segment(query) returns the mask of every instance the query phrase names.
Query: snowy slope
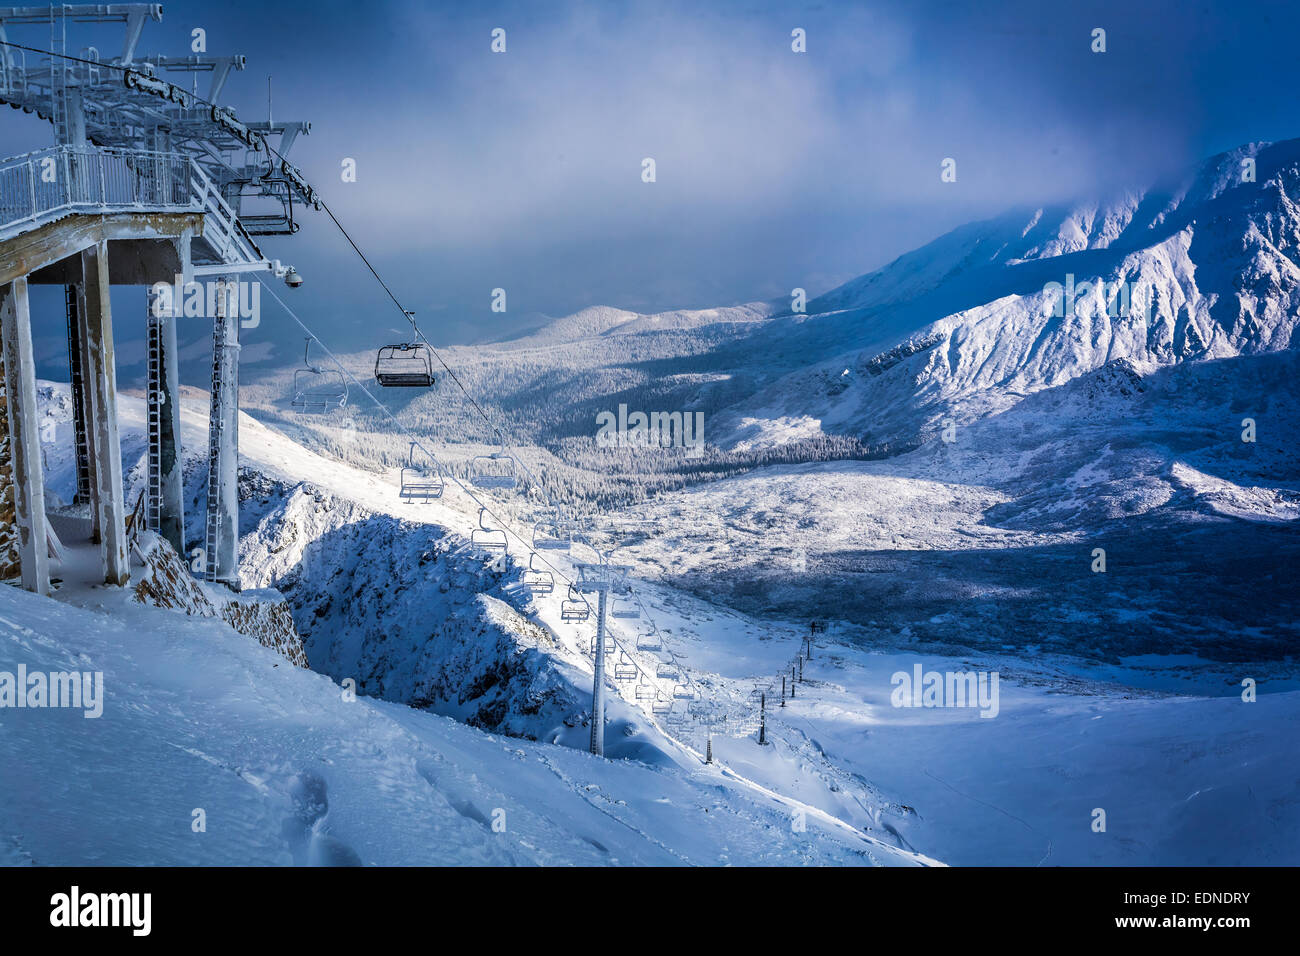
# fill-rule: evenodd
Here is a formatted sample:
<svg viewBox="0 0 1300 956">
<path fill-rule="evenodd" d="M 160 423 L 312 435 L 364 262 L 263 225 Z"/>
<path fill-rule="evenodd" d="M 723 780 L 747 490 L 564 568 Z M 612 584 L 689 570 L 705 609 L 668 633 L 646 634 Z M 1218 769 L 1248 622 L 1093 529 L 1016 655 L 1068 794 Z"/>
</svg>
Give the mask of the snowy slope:
<svg viewBox="0 0 1300 956">
<path fill-rule="evenodd" d="M 101 613 L 69 607 L 6 587 L 0 589 L 0 668 L 103 671 L 107 702 L 99 720 L 71 710 L 0 710 L 0 761 L 6 781 L 0 789 L 0 862 L 11 864 L 386 864 L 918 864 L 927 859 L 888 847 L 810 810 L 805 833 L 789 825 L 797 805 L 777 799 L 709 767 L 689 771 L 599 760 L 574 750 L 495 737 L 428 713 L 364 698 L 349 701 L 328 677 L 284 665 L 283 659 L 217 623 L 126 605 Z M 191 832 L 194 809 L 206 813 L 206 833 Z M 491 826 L 504 810 L 504 833 Z"/>
<path fill-rule="evenodd" d="M 1300 700 L 1284 664 L 1239 664 L 1234 657 L 1134 657 L 1160 649 L 1079 642 L 1097 626 L 1096 578 L 1086 573 L 1088 550 L 1042 520 L 1069 500 L 1104 501 L 1099 485 L 1147 480 L 1143 454 L 1100 459 L 1077 431 L 1050 431 L 1048 423 L 1093 420 L 1099 442 L 1116 416 L 1149 422 L 1150 439 L 1170 438 L 1162 405 L 1188 393 L 1218 395 L 1180 444 L 1167 481 L 1202 499 L 1215 541 L 1243 524 L 1286 527 L 1289 498 L 1260 491 L 1272 474 L 1294 474 L 1294 462 L 1274 444 L 1243 460 L 1212 423 L 1251 396 L 1278 395 L 1258 416 L 1266 429 L 1282 427 L 1296 412 L 1277 386 L 1291 378 L 1291 356 L 1261 356 L 1249 376 L 1206 362 L 1149 379 L 1115 368 L 1041 394 L 962 433 L 959 442 L 876 463 L 807 465 L 765 470 L 655 502 L 666 518 L 623 554 L 637 566 L 638 588 L 666 639 L 723 716 L 753 719 L 753 687 L 768 686 L 793 657 L 810 608 L 848 619 L 819 648 L 794 701 L 769 709 L 769 747 L 748 736 L 714 736 L 720 779 L 672 737 L 700 751 L 698 728 L 668 729 L 617 697 L 611 705 L 611 751 L 634 758 L 609 771 L 639 795 L 617 794 L 579 749 L 583 732 L 563 719 L 585 694 L 584 630 L 559 620 L 555 598 L 518 606 L 503 598 L 495 572 L 458 564 L 443 547 L 469 530 L 468 503 L 457 493 L 423 508 L 398 502 L 393 473 L 369 472 L 308 452 L 273 430 L 243 419 L 247 570 L 302 590 L 310 617 L 327 602 L 315 640 L 335 679 L 356 675 L 370 692 L 410 701 L 440 679 L 457 695 L 416 702 L 461 719 L 496 726 L 542 743 L 488 737 L 436 715 L 369 698 L 345 705 L 323 675 L 286 676 L 218 624 L 169 618 L 163 637 L 138 608 L 88 626 L 16 592 L 0 594 L 18 609 L 3 615 L 18 658 L 38 667 L 83 651 L 139 688 L 130 735 L 164 731 L 130 765 L 156 764 L 190 792 L 217 792 L 242 822 L 205 857 L 194 852 L 187 813 L 202 801 L 186 796 L 173 837 L 144 841 L 144 822 L 166 811 L 161 794 L 120 812 L 102 859 L 415 862 L 431 858 L 520 862 L 605 859 L 587 834 L 621 860 L 819 861 L 856 860 L 858 832 L 876 859 L 907 859 L 912 849 L 941 861 L 1017 864 L 1283 861 L 1296 858 L 1296 794 L 1286 755 Z M 998 669 L 1006 676 L 998 720 L 963 711 L 898 710 L 888 705 L 890 673 L 913 667 Z M 39 842 L 38 804 L 83 811 L 88 795 L 74 787 L 50 799 L 21 789 L 0 812 L 15 860 L 77 859 L 78 850 Z M 960 554 L 1030 556 L 1046 545 L 1062 548 L 1055 573 L 1013 564 L 1015 588 L 1041 587 L 1048 599 L 1028 601 L 998 581 L 960 585 Z M 780 794 L 849 842 L 811 853 L 787 844 L 789 803 L 763 817 L 768 794 Z M 481 821 L 516 799 L 528 807 L 526 848 L 501 843 Z M 1041 468 L 1074 468 L 1077 481 L 1025 512 L 1018 499 L 1044 485 Z M 586 820 L 593 802 L 621 817 L 622 841 L 599 829 L 570 838 L 567 820 Z M 7 737 L 9 765 L 49 775 L 34 739 Z M 1105 641 L 1123 624 L 1150 633 L 1110 594 Z M 202 402 L 183 408 L 187 444 L 202 448 Z M 1112 839 L 1093 838 L 1088 815 L 1099 803 L 1113 812 Z M 719 843 L 699 843 L 689 821 L 706 806 Z M 1235 699 L 1241 675 L 1258 676 L 1264 692 L 1255 706 Z M 761 854 L 720 806 L 765 828 Z M 698 774 L 741 791 L 692 800 Z M 1205 833 L 1204 820 L 1227 812 L 1239 824 L 1229 833 Z M 459 694 L 489 672 L 501 678 L 484 693 Z M 1235 784 L 1243 758 L 1252 761 L 1251 794 Z M 88 743 L 56 747 L 97 765 Z M 174 682 L 203 671 L 207 694 Z M 640 624 L 616 622 L 615 633 L 631 643 Z M 1221 631 L 1242 651 L 1242 621 Z M 123 400 L 128 423 L 143 414 L 139 401 Z M 60 637 L 91 631 L 89 650 Z M 969 657 L 950 657 L 953 643 L 974 649 Z M 97 758 L 133 745 L 114 739 Z M 1006 639 L 1008 610 L 1021 639 Z M 320 778 L 330 811 L 319 818 Z M 1002 528 L 981 517 L 1006 512 Z M 1205 630 L 1195 613 L 1182 624 Z M 892 590 L 861 589 L 867 579 Z"/>
</svg>

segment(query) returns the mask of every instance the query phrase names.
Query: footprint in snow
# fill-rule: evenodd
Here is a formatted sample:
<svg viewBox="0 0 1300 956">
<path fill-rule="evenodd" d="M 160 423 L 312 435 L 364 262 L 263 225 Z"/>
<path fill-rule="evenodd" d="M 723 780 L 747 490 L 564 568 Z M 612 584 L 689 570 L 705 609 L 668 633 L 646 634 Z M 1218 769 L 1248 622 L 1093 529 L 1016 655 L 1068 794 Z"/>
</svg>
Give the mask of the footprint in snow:
<svg viewBox="0 0 1300 956">
<path fill-rule="evenodd" d="M 351 847 L 329 834 L 324 822 L 328 812 L 327 784 L 320 775 L 307 771 L 299 774 L 290 784 L 289 793 L 291 812 L 282 825 L 282 834 L 288 843 L 295 865 L 320 866 L 361 866 L 361 859 Z"/>
</svg>

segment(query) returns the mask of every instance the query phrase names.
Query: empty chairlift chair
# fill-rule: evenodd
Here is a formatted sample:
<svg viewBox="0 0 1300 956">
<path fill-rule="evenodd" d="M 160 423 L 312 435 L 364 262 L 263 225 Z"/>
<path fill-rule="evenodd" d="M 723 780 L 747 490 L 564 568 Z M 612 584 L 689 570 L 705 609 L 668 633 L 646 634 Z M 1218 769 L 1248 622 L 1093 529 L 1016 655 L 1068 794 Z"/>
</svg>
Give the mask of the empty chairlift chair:
<svg viewBox="0 0 1300 956">
<path fill-rule="evenodd" d="M 311 364 L 309 359 L 310 337 L 305 340 L 304 353 L 304 367 L 295 370 L 293 377 L 293 395 L 290 406 L 304 412 L 323 414 L 332 409 L 346 406 L 348 399 L 348 388 L 342 372 L 335 370 L 326 370 Z"/>
<path fill-rule="evenodd" d="M 426 452 L 418 448 L 418 443 L 411 441 L 407 464 L 402 468 L 400 478 L 400 496 L 403 500 L 425 502 L 442 497 L 445 486 L 440 467 Z"/>
<path fill-rule="evenodd" d="M 614 668 L 614 676 L 617 681 L 636 680 L 639 674 L 639 669 L 633 660 L 623 653 L 616 662 Z"/>
<path fill-rule="evenodd" d="M 557 512 L 553 516 L 549 515 L 544 516 L 534 524 L 533 533 L 533 546 L 535 550 L 569 551 L 572 544 L 572 534 L 568 524 Z"/>
<path fill-rule="evenodd" d="M 671 712 L 673 707 L 673 700 L 661 692 L 657 692 L 652 704 L 652 712 L 657 715 L 665 715 Z"/>
<path fill-rule="evenodd" d="M 611 600 L 609 605 L 608 612 L 611 618 L 625 620 L 630 620 L 639 619 L 641 615 L 639 609 L 626 597 Z"/>
<path fill-rule="evenodd" d="M 475 456 L 470 462 L 469 478 L 472 485 L 485 489 L 514 489 L 517 484 L 517 473 L 515 458 L 503 449 L 488 455 Z"/>
<path fill-rule="evenodd" d="M 635 696 L 637 700 L 648 700 L 653 699 L 656 695 L 656 691 L 653 685 L 644 681 L 640 681 L 635 688 Z"/>
<path fill-rule="evenodd" d="M 530 552 L 529 567 L 522 573 L 521 582 L 524 587 L 534 594 L 546 595 L 552 593 L 554 589 L 554 576 L 551 571 L 535 567 L 536 552 Z"/>
<path fill-rule="evenodd" d="M 637 649 L 643 651 L 655 653 L 663 651 L 663 641 L 652 621 L 650 625 L 651 629 L 650 634 L 639 634 L 637 638 Z"/>
<path fill-rule="evenodd" d="M 507 537 L 505 531 L 488 527 L 485 522 L 486 509 L 481 507 L 479 511 L 479 527 L 473 530 L 471 536 L 471 544 L 475 547 L 492 551 L 504 552 L 507 548 Z"/>
<path fill-rule="evenodd" d="M 590 613 L 590 608 L 573 586 L 569 584 L 568 597 L 562 601 L 561 610 L 561 620 L 581 622 L 588 620 Z"/>
<path fill-rule="evenodd" d="M 690 715 L 675 711 L 670 714 L 666 720 L 668 725 L 677 736 L 684 736 L 694 733 L 698 733 L 699 729 L 697 722 Z"/>
<path fill-rule="evenodd" d="M 435 383 L 430 349 L 422 343 L 407 343 L 381 347 L 377 355 L 374 375 L 379 384 L 384 387 L 432 387 Z"/>
<path fill-rule="evenodd" d="M 605 641 L 605 653 L 607 656 L 615 653 L 617 649 L 614 639 L 606 634 Z M 589 644 L 589 654 L 594 657 L 597 645 L 596 639 L 594 635 Z"/>
</svg>

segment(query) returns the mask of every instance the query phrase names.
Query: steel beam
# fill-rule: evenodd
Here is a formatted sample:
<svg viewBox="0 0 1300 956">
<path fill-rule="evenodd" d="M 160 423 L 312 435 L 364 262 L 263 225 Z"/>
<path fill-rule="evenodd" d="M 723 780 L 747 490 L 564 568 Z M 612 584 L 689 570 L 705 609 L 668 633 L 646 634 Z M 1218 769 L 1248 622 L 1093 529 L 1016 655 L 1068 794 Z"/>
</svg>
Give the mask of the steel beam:
<svg viewBox="0 0 1300 956">
<path fill-rule="evenodd" d="M 81 309 L 82 294 L 79 283 L 65 285 L 65 305 L 67 320 L 67 334 L 70 390 L 73 407 L 74 431 L 74 451 L 77 475 L 77 487 L 73 504 L 83 506 L 91 503 L 91 466 L 87 436 L 89 416 L 85 415 L 86 405 L 86 389 L 82 358 Z"/>
<path fill-rule="evenodd" d="M 177 554 L 185 554 L 182 463 L 180 452 L 180 413 L 178 373 L 176 359 L 177 348 L 176 319 L 168 296 L 158 296 L 151 288 L 146 292 L 147 326 L 147 408 L 148 452 L 146 489 L 150 498 L 148 505 L 149 527 L 171 543 Z"/>
<path fill-rule="evenodd" d="M 102 540 L 98 500 L 98 475 L 99 471 L 98 436 L 94 424 L 96 420 L 95 407 L 95 390 L 90 380 L 90 364 L 89 341 L 86 322 L 87 310 L 86 282 L 84 276 L 75 285 L 77 317 L 76 338 L 82 382 L 79 405 L 75 412 L 80 419 L 85 444 L 86 478 L 89 491 L 88 499 L 92 524 L 91 542 L 99 544 Z M 83 267 L 83 257 L 78 256 L 76 266 L 79 272 Z"/>
<path fill-rule="evenodd" d="M 209 442 L 209 472 L 205 547 L 207 580 L 225 584 L 233 590 L 239 591 L 238 544 L 238 385 L 239 327 L 237 278 L 232 275 L 223 278 L 216 298 L 217 314 L 214 318 L 213 353 Z"/>
<path fill-rule="evenodd" d="M 604 756 L 605 690 L 605 636 L 606 632 L 607 588 L 601 588 L 598 593 L 597 623 L 594 662 L 592 717 L 590 751 L 594 756 Z"/>
</svg>

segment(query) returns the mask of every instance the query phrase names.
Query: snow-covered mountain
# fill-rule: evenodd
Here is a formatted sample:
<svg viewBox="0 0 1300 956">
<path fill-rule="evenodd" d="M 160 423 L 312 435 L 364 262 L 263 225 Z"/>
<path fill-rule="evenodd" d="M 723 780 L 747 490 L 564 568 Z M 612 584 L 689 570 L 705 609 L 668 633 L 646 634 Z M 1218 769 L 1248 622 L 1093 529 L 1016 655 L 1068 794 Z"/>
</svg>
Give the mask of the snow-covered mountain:
<svg viewBox="0 0 1300 956">
<path fill-rule="evenodd" d="M 1036 391 L 1057 387 L 1115 361 L 1148 371 L 1184 362 L 1264 354 L 1294 348 L 1300 312 L 1300 139 L 1271 144 L 1253 143 L 1211 158 L 1175 181 L 1072 205 L 1020 210 L 963 227 L 808 302 L 806 313 L 793 313 L 790 300 L 648 316 L 609 307 L 589 308 L 508 343 L 444 350 L 444 357 L 480 404 L 485 404 L 518 444 L 543 445 L 576 465 L 593 445 L 596 415 L 624 404 L 649 410 L 704 412 L 709 446 L 745 462 L 792 442 L 836 435 L 859 443 L 873 455 L 899 454 L 936 437 L 944 420 L 965 424 L 1005 411 Z M 444 443 L 489 439 L 489 432 L 450 382 L 429 395 L 379 396 Z M 283 355 L 281 371 L 260 375 L 245 401 L 267 420 L 298 428 L 287 409 L 293 356 Z M 359 353 L 342 360 L 360 382 L 368 381 L 374 353 Z M 382 416 L 361 402 L 359 427 L 384 431 Z"/>
<path fill-rule="evenodd" d="M 1300 311 L 1300 140 L 1247 145 L 1212 158 L 1171 182 L 1074 205 L 1018 211 L 963 227 L 809 302 L 806 314 L 779 303 L 688 313 L 673 321 L 611 309 L 586 310 L 510 344 L 446 352 L 449 364 L 522 446 L 545 446 L 533 464 L 549 490 L 594 517 L 619 506 L 625 518 L 657 529 L 631 545 L 642 559 L 678 586 L 761 610 L 835 607 L 849 620 L 885 620 L 938 643 L 1023 644 L 1034 639 L 997 604 L 983 604 L 960 634 L 930 620 L 943 601 L 938 582 L 955 594 L 985 595 L 1019 580 L 1051 582 L 1081 610 L 1091 606 L 1084 582 L 1035 570 L 1082 549 L 1146 542 L 1138 574 L 1112 579 L 1115 625 L 1103 655 L 1155 645 L 1278 657 L 1295 641 L 1284 621 L 1300 604 L 1295 588 L 1269 574 L 1244 577 L 1262 634 L 1233 629 L 1239 646 L 1203 621 L 1224 616 L 1216 562 L 1208 555 L 1169 578 L 1179 557 L 1226 533 L 1242 566 L 1291 550 L 1291 516 L 1300 493 L 1300 376 L 1295 375 Z M 699 463 L 664 453 L 596 449 L 596 416 L 620 408 L 703 412 L 706 454 Z M 462 440 L 483 430 L 454 388 L 419 396 L 379 397 L 450 456 L 463 461 Z M 253 389 L 258 414 L 310 442 L 314 427 L 285 413 L 283 378 Z M 1083 654 L 1100 650 L 1084 619 L 1053 629 L 1052 646 Z M 379 435 L 388 424 L 362 401 L 350 426 Z M 794 555 L 804 555 L 809 573 L 782 578 Z M 365 355 L 354 358 L 358 380 L 367 376 Z"/>
<path fill-rule="evenodd" d="M 1259 354 L 1294 348 L 1300 315 L 1300 190 L 1300 139 L 1276 144 L 1254 144 L 1214 157 L 1176 185 L 1121 195 L 1107 202 L 1028 211 L 966 226 L 808 303 L 808 313 L 767 324 L 749 346 L 814 360 L 723 411 L 722 435 L 745 444 L 781 443 L 795 433 L 836 432 L 860 435 L 869 443 L 899 445 L 932 435 L 941 417 L 970 421 L 1005 410 L 1036 391 L 1056 387 L 1116 360 L 1151 368 L 1187 361 Z M 1076 292 L 1063 306 L 1064 291 Z"/>
</svg>

